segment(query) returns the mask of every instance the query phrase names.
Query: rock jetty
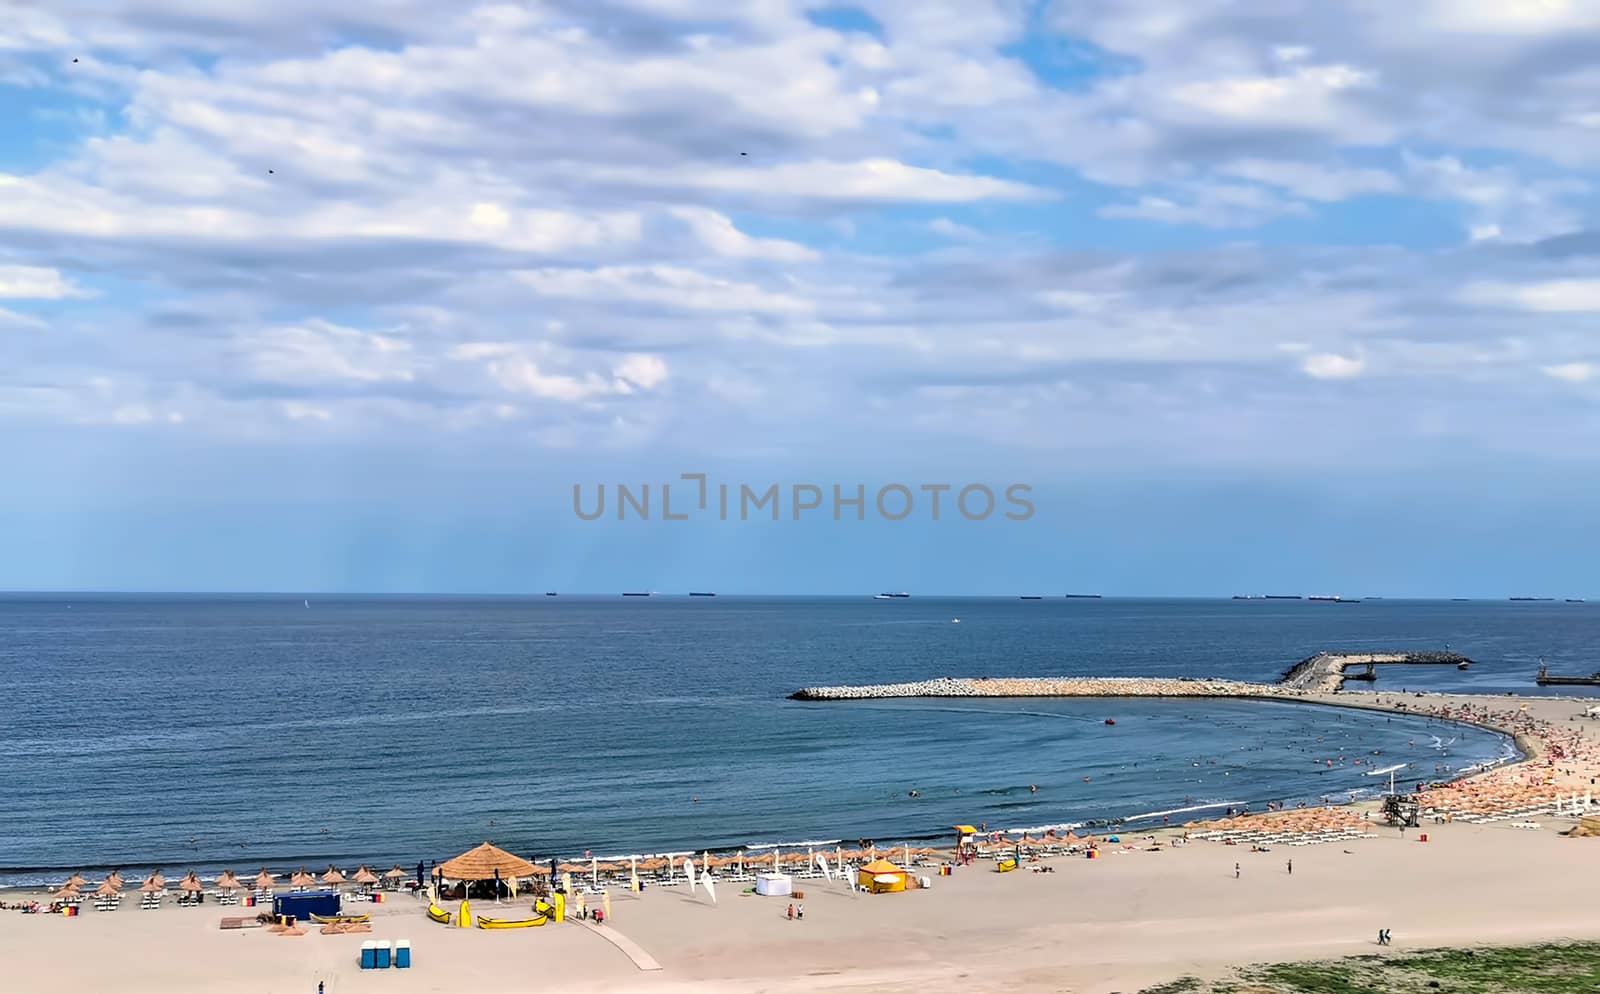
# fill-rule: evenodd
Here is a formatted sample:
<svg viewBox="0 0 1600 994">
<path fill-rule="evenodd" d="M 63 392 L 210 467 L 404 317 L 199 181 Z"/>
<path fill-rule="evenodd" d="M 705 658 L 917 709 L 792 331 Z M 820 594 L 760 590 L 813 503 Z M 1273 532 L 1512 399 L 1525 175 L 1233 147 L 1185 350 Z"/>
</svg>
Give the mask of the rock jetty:
<svg viewBox="0 0 1600 994">
<path fill-rule="evenodd" d="M 1467 657 L 1441 652 L 1399 653 L 1338 653 L 1321 652 L 1293 666 L 1276 685 L 1215 679 L 1043 677 L 1039 678 L 965 678 L 945 677 L 908 683 L 804 688 L 790 695 L 790 700 L 825 701 L 901 698 L 1017 697 L 1172 697 L 1275 698 L 1296 697 L 1309 692 L 1332 693 L 1342 688 L 1346 667 L 1385 664 L 1469 664 Z"/>
<path fill-rule="evenodd" d="M 862 686 L 816 687 L 802 689 L 790 695 L 793 700 L 819 701 L 925 697 L 1248 697 L 1277 696 L 1281 691 L 1277 686 L 1234 681 L 1143 678 L 959 678 L 945 677 L 916 682 Z"/>
</svg>

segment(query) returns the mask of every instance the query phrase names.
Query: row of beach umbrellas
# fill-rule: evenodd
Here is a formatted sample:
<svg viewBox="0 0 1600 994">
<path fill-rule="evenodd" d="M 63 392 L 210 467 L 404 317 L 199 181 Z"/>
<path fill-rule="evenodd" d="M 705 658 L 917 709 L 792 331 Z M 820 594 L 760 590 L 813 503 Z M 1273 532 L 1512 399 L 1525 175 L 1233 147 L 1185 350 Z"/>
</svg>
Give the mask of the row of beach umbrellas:
<svg viewBox="0 0 1600 994">
<path fill-rule="evenodd" d="M 349 882 L 367 886 L 376 885 L 382 880 L 404 879 L 410 875 L 397 865 L 380 876 L 363 864 L 350 878 L 332 866 L 319 877 L 308 873 L 303 867 L 290 876 L 289 882 L 292 887 L 310 887 L 320 883 L 332 885 Z M 212 886 L 217 890 L 230 891 L 253 887 L 258 890 L 271 890 L 277 886 L 277 877 L 264 867 L 248 885 L 231 870 L 227 870 L 215 879 Z M 78 897 L 91 882 L 80 873 L 74 873 L 53 896 L 57 898 Z M 94 892 L 95 896 L 116 896 L 124 889 L 125 883 L 119 871 L 112 871 Z M 166 891 L 168 882 L 158 870 L 140 884 L 139 890 L 144 893 L 158 893 Z M 184 892 L 200 892 L 206 888 L 195 871 L 191 870 L 175 886 Z"/>
</svg>

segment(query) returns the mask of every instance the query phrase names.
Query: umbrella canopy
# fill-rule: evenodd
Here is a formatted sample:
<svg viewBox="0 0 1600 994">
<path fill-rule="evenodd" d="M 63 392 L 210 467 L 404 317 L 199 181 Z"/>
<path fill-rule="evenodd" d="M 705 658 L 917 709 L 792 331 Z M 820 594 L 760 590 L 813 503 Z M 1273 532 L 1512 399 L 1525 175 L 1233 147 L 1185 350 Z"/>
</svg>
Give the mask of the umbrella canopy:
<svg viewBox="0 0 1600 994">
<path fill-rule="evenodd" d="M 167 883 L 166 878 L 158 871 L 154 871 L 146 882 L 154 882 L 156 889 L 164 889 Z"/>
<path fill-rule="evenodd" d="M 355 883 L 367 885 L 375 884 L 379 881 L 379 877 L 363 864 L 352 878 Z"/>
<path fill-rule="evenodd" d="M 449 879 L 475 881 L 493 879 L 497 871 L 501 878 L 531 876 L 535 871 L 533 864 L 496 847 L 486 841 L 482 845 L 445 862 L 438 867 L 439 874 Z"/>
<path fill-rule="evenodd" d="M 338 884 L 346 881 L 345 876 L 337 869 L 330 865 L 327 871 L 321 875 L 321 881 L 330 884 Z"/>
<path fill-rule="evenodd" d="M 76 872 L 64 883 L 63 887 L 84 887 L 88 882 L 80 873 Z"/>
<path fill-rule="evenodd" d="M 69 898 L 74 898 L 79 896 L 79 889 L 77 885 L 67 885 L 55 892 L 51 897 L 58 900 Z"/>
<path fill-rule="evenodd" d="M 397 864 L 383 874 L 384 879 L 405 879 L 409 874 Z"/>
<path fill-rule="evenodd" d="M 120 888 L 112 881 L 108 877 L 99 887 L 96 891 L 96 896 L 107 897 L 116 895 L 120 892 Z"/>
<path fill-rule="evenodd" d="M 188 892 L 199 892 L 204 890 L 203 885 L 195 872 L 192 869 L 178 884 L 179 888 Z"/>
<path fill-rule="evenodd" d="M 239 889 L 243 886 L 242 882 L 238 879 L 232 870 L 225 870 L 216 880 L 214 886 L 221 890 L 235 890 Z"/>
<path fill-rule="evenodd" d="M 313 886 L 316 882 L 316 878 L 309 874 L 303 867 L 292 875 L 290 882 L 293 887 L 304 887 Z"/>
<path fill-rule="evenodd" d="M 111 881 L 114 885 L 120 889 L 124 886 L 124 880 L 119 871 L 115 870 L 107 876 L 107 880 Z"/>
<path fill-rule="evenodd" d="M 903 868 L 883 859 L 878 859 L 860 868 L 861 872 L 877 875 L 903 875 L 908 872 Z"/>
<path fill-rule="evenodd" d="M 267 868 L 263 867 L 254 880 L 254 887 L 259 890 L 270 890 L 274 888 L 276 883 L 276 879 L 275 875 L 269 872 Z"/>
<path fill-rule="evenodd" d="M 151 877 L 143 882 L 140 888 L 142 893 L 159 893 L 163 891 L 165 887 L 165 882 L 158 877 Z"/>
</svg>

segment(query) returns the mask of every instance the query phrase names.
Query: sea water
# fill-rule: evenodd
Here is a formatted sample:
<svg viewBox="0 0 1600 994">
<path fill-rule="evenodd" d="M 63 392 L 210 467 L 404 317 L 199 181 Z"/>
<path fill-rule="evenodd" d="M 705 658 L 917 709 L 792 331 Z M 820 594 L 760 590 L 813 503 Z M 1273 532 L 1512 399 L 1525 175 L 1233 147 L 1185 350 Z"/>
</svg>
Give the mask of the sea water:
<svg viewBox="0 0 1600 994">
<path fill-rule="evenodd" d="M 1219 815 L 1229 807 L 1336 800 L 1385 790 L 1389 779 L 1366 774 L 1402 762 L 1401 786 L 1511 757 L 1510 743 L 1489 732 L 1417 718 L 1259 701 L 958 700 L 804 703 L 785 699 L 799 686 L 924 679 L 937 676 L 1124 675 L 1216 677 L 1268 681 L 1317 650 L 1453 649 L 1473 657 L 1475 667 L 1380 667 L 1377 688 L 1531 693 L 1538 655 L 1557 671 L 1593 669 L 1582 653 L 1600 634 L 1600 613 L 1586 605 L 1523 603 L 1066 600 L 805 598 L 331 598 L 288 595 L 225 597 L 45 595 L 0 597 L 0 883 L 54 880 L 77 868 L 247 869 L 439 860 L 487 839 L 524 855 L 565 858 L 803 841 L 944 839 L 953 824 L 984 824 L 995 830 L 1078 824 L 1131 827 Z"/>
</svg>

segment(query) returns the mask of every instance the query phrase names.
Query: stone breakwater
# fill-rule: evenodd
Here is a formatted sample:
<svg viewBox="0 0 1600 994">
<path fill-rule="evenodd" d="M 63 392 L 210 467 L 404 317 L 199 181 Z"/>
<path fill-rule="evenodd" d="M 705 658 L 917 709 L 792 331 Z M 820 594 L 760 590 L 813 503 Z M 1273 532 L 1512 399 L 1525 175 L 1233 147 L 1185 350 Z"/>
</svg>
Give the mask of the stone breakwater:
<svg viewBox="0 0 1600 994">
<path fill-rule="evenodd" d="M 793 700 L 823 701 L 925 697 L 1258 697 L 1281 696 L 1281 687 L 1235 681 L 1143 678 L 956 678 L 946 677 L 915 682 L 877 685 L 804 688 L 790 695 Z"/>
<path fill-rule="evenodd" d="M 1385 664 L 1465 664 L 1471 662 L 1458 654 L 1436 652 L 1402 653 L 1323 653 L 1312 656 L 1291 668 L 1277 685 L 1213 679 L 1163 678 L 962 678 L 946 677 L 908 683 L 804 688 L 788 696 L 793 700 L 824 701 L 902 698 L 979 697 L 1293 697 L 1309 693 L 1336 693 L 1343 685 L 1346 667 Z"/>
</svg>

